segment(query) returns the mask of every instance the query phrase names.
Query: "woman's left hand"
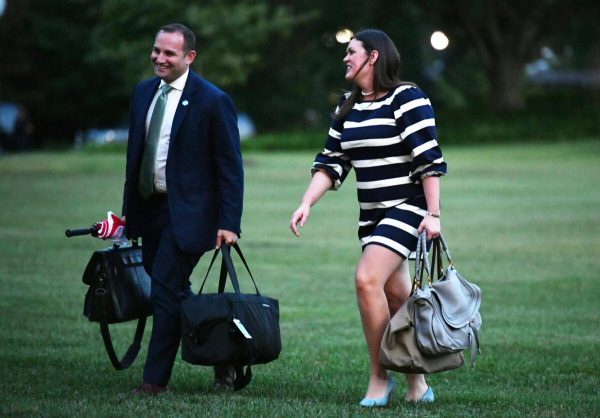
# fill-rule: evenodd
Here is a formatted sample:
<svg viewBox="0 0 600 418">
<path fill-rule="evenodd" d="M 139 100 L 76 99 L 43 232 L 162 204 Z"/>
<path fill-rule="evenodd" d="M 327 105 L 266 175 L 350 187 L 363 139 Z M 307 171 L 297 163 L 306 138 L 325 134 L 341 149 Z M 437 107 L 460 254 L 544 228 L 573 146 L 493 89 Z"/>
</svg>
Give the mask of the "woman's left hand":
<svg viewBox="0 0 600 418">
<path fill-rule="evenodd" d="M 440 219 L 429 215 L 426 215 L 423 219 L 418 228 L 419 236 L 424 229 L 427 235 L 427 240 L 430 240 L 439 236 L 441 231 L 441 224 Z"/>
</svg>

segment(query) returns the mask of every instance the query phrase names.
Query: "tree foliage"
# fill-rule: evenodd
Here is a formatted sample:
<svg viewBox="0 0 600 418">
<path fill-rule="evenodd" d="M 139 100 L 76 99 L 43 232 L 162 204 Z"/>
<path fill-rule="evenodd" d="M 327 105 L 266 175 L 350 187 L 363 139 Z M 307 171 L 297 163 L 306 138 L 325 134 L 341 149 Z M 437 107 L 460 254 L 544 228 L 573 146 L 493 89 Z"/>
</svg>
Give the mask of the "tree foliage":
<svg viewBox="0 0 600 418">
<path fill-rule="evenodd" d="M 129 95 L 134 83 L 153 74 L 149 57 L 156 30 L 165 23 L 180 22 L 192 28 L 197 36 L 197 58 L 193 68 L 231 93 L 238 108 L 251 114 L 261 130 L 323 127 L 342 90 L 348 86 L 344 79 L 343 59 L 345 46 L 335 41 L 335 31 L 348 27 L 354 31 L 369 27 L 383 29 L 396 42 L 402 58 L 404 78 L 422 85 L 438 106 L 479 106 L 482 99 L 488 99 L 495 110 L 523 109 L 527 92 L 523 70 L 525 64 L 536 58 L 542 45 L 551 47 L 560 54 L 563 63 L 600 67 L 600 27 L 597 23 L 600 8 L 595 0 L 488 0 L 432 0 L 425 2 L 374 0 L 334 0 L 323 2 L 308 0 L 147 0 L 140 2 L 125 0 L 8 0 L 5 14 L 0 17 L 0 46 L 6 58 L 0 68 L 0 100 L 18 102 L 31 111 L 39 136 L 70 140 L 77 129 L 126 122 Z M 434 29 L 443 29 L 451 39 L 450 47 L 444 52 L 433 51 L 427 40 Z"/>
<path fill-rule="evenodd" d="M 221 86 L 228 88 L 245 83 L 250 73 L 262 64 L 257 50 L 272 37 L 288 35 L 298 19 L 290 14 L 284 6 L 273 7 L 264 2 L 253 0 L 211 0 L 200 3 L 181 0 L 149 0 L 134 8 L 129 0 L 104 0 L 102 3 L 101 18 L 94 30 L 96 50 L 91 56 L 94 60 L 118 62 L 121 66 L 121 78 L 126 85 L 132 85 L 141 78 L 152 75 L 149 57 L 155 34 L 159 27 L 169 22 L 181 22 L 190 27 L 196 34 L 198 56 L 193 66 L 206 77 Z"/>
<path fill-rule="evenodd" d="M 573 22 L 580 22 L 592 13 L 597 15 L 598 7 L 592 0 L 532 0 L 525 2 L 518 0 L 492 0 L 488 1 L 470 0 L 458 0 L 450 2 L 443 0 L 429 1 L 426 6 L 421 4 L 423 15 L 430 14 L 447 33 L 466 51 L 471 51 L 476 54 L 487 78 L 492 108 L 502 111 L 513 111 L 525 108 L 524 87 L 524 69 L 526 64 L 539 56 L 539 52 L 542 46 L 556 42 L 557 38 L 564 39 L 566 31 Z M 579 35 L 584 32 L 586 28 L 580 28 Z"/>
<path fill-rule="evenodd" d="M 0 70 L 1 100 L 17 101 L 32 111 L 38 133 L 45 137 L 60 137 L 70 139 L 76 130 L 96 125 L 111 124 L 126 120 L 128 98 L 134 83 L 152 74 L 149 56 L 156 31 L 160 26 L 172 22 L 181 22 L 191 27 L 197 34 L 198 57 L 196 68 L 208 78 L 223 87 L 230 88 L 244 84 L 250 73 L 262 65 L 259 48 L 273 38 L 288 35 L 301 16 L 292 16 L 284 6 L 274 6 L 264 1 L 250 0 L 208 0 L 201 3 L 181 0 L 149 0 L 133 4 L 127 0 L 63 0 L 59 2 L 24 0 L 10 3 L 0 27 L 0 38 L 5 51 L 13 58 Z"/>
<path fill-rule="evenodd" d="M 113 71 L 108 63 L 91 64 L 86 58 L 91 45 L 91 35 L 89 30 L 97 21 L 98 8 L 93 0 L 65 0 L 58 2 L 25 0 L 18 2 L 8 2 L 7 9 L 0 26 L 2 49 L 11 59 L 7 60 L 0 73 L 1 99 L 19 103 L 28 108 L 36 125 L 36 131 L 47 138 L 68 135 L 71 139 L 76 126 L 84 126 L 92 121 L 102 122 L 103 117 L 112 118 L 116 115 L 107 104 L 112 101 L 102 87 L 113 80 Z"/>
<path fill-rule="evenodd" d="M 421 25 L 414 24 L 414 10 L 409 2 L 371 1 L 354 0 L 318 2 L 310 0 L 277 0 L 273 2 L 286 4 L 295 16 L 302 15 L 303 19 L 296 26 L 293 37 L 288 39 L 274 38 L 260 50 L 265 65 L 250 75 L 248 86 L 268 94 L 247 95 L 240 91 L 236 99 L 243 108 L 249 109 L 259 124 L 271 130 L 293 129 L 322 129 L 329 123 L 329 115 L 334 108 L 343 90 L 350 86 L 344 78 L 345 68 L 343 61 L 346 45 L 338 43 L 335 38 L 336 31 L 346 27 L 354 32 L 372 27 L 386 31 L 398 45 L 403 61 L 403 77 L 420 83 L 424 81 L 421 70 L 422 62 Z"/>
</svg>

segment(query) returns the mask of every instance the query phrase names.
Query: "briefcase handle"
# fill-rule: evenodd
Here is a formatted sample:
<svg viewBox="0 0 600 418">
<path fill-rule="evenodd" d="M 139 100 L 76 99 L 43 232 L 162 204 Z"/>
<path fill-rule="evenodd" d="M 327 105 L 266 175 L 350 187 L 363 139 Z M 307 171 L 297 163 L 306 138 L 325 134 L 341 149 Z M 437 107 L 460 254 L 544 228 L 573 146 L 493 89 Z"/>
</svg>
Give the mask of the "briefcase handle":
<svg viewBox="0 0 600 418">
<path fill-rule="evenodd" d="M 218 293 L 223 293 L 225 288 L 226 279 L 228 274 L 232 283 L 235 293 L 241 293 L 238 279 L 231 256 L 229 247 L 223 243 L 220 247 L 215 250 L 206 274 L 199 291 L 198 294 L 202 294 L 203 289 L 213 265 L 220 251 L 222 254 L 222 259 L 219 282 Z M 231 245 L 236 251 L 243 263 L 253 283 L 257 295 L 261 294 L 250 270 L 247 262 L 238 244 L 235 243 Z"/>
</svg>

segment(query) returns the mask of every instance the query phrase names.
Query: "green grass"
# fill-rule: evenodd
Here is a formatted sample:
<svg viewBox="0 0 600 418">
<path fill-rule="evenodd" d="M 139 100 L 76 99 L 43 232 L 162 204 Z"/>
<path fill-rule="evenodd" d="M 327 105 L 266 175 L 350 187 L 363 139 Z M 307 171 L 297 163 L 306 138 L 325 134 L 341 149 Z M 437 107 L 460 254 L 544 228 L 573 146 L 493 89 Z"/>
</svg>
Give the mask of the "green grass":
<svg viewBox="0 0 600 418">
<path fill-rule="evenodd" d="M 294 238 L 286 227 L 309 178 L 309 168 L 314 152 L 278 153 L 246 152 L 246 190 L 242 245 L 262 292 L 280 300 L 283 351 L 278 361 L 254 367 L 255 377 L 249 387 L 234 395 L 210 394 L 212 370 L 189 365 L 177 359 L 171 384 L 173 392 L 153 400 L 118 396 L 139 384 L 149 331 L 140 357 L 129 371 L 113 371 L 103 348 L 97 324 L 88 322 L 81 314 L 85 288 L 80 276 L 92 251 L 107 245 L 91 238 L 64 238 L 66 227 L 84 227 L 103 217 L 106 210 L 119 211 L 125 156 L 112 153 L 35 153 L 0 157 L 0 371 L 0 416 L 127 416 L 344 417 L 348 416 L 519 417 L 599 416 L 600 354 L 600 187 L 600 142 L 581 141 L 566 143 L 495 146 L 446 147 L 445 152 L 451 174 L 442 180 L 442 226 L 458 270 L 483 289 L 482 354 L 473 370 L 465 368 L 428 377 L 437 397 L 433 405 L 410 406 L 401 402 L 405 385 L 400 375 L 389 408 L 375 411 L 362 410 L 356 405 L 364 393 L 367 377 L 367 356 L 354 296 L 353 271 L 361 250 L 356 239 L 357 207 L 352 179 L 339 192 L 327 194 L 314 209 L 300 239 Z M 123 349 L 133 331 L 132 324 L 113 326 L 118 346 Z M 193 277 L 196 288 L 207 266 L 208 257 L 203 257 Z"/>
</svg>

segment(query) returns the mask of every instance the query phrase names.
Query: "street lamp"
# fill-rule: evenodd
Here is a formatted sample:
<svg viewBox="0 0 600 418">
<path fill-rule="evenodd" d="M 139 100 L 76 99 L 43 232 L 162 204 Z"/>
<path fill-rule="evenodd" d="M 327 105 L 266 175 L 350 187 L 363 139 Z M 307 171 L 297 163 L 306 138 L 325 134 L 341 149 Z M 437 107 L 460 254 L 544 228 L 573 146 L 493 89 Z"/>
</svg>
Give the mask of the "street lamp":
<svg viewBox="0 0 600 418">
<path fill-rule="evenodd" d="M 354 35 L 354 34 L 351 30 L 347 28 L 344 28 L 337 31 L 335 37 L 337 41 L 338 42 L 344 44 L 350 42 L 350 41 Z"/>
<path fill-rule="evenodd" d="M 440 51 L 445 49 L 447 48 L 449 44 L 449 40 L 447 36 L 441 31 L 436 31 L 431 35 L 430 42 L 433 48 Z"/>
</svg>

